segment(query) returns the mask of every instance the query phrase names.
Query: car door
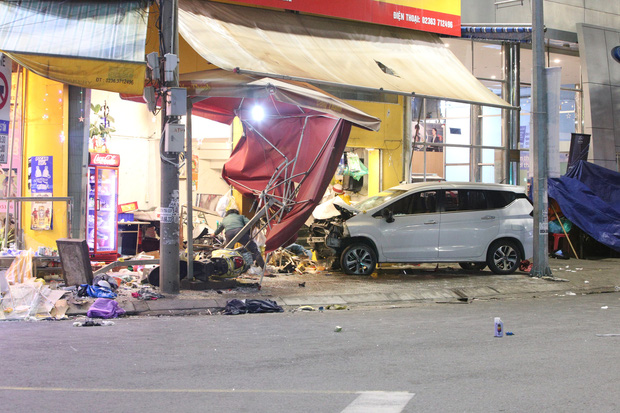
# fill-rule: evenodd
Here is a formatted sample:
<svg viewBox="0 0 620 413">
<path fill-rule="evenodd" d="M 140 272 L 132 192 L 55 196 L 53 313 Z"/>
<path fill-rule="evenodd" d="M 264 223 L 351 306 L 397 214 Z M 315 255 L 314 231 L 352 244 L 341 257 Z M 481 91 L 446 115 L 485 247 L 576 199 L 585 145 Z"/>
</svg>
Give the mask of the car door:
<svg viewBox="0 0 620 413">
<path fill-rule="evenodd" d="M 436 259 L 438 251 L 440 215 L 437 208 L 437 190 L 429 190 L 411 194 L 404 197 L 387 206 L 373 215 L 380 219 L 377 223 L 381 239 L 378 246 L 382 251 L 385 258 L 391 262 L 406 262 L 427 261 Z M 391 219 L 383 218 L 388 210 Z"/>
<path fill-rule="evenodd" d="M 486 191 L 477 189 L 448 189 L 442 192 L 442 205 L 441 222 L 439 230 L 439 251 L 438 255 L 441 260 L 470 260 L 479 259 L 484 261 L 488 244 L 498 235 L 500 226 L 500 215 L 498 210 L 490 209 L 490 205 Z"/>
</svg>

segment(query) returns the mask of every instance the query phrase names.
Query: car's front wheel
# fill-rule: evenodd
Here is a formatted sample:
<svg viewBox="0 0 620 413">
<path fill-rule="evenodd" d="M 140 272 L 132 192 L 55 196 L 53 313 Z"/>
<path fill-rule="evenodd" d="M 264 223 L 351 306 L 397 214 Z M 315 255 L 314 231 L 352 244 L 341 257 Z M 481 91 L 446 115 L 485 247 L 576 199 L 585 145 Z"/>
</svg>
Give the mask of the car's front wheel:
<svg viewBox="0 0 620 413">
<path fill-rule="evenodd" d="M 346 247 L 341 255 L 340 260 L 341 267 L 345 274 L 352 275 L 370 275 L 375 269 L 377 261 L 376 255 L 373 249 L 369 245 L 362 243 L 356 243 Z"/>
<path fill-rule="evenodd" d="M 498 240 L 491 244 L 487 254 L 487 265 L 495 274 L 510 274 L 516 271 L 522 259 L 520 250 L 515 242 L 510 240 Z"/>
</svg>

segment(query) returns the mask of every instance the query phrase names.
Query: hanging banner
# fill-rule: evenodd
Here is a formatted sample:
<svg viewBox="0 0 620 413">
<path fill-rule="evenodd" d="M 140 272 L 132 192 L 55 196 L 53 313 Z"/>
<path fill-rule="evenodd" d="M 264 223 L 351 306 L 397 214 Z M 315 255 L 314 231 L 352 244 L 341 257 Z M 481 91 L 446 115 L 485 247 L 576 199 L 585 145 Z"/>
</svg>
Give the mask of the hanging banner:
<svg viewBox="0 0 620 413">
<path fill-rule="evenodd" d="M 29 158 L 28 165 L 28 170 L 31 193 L 33 197 L 53 197 L 53 156 L 38 156 Z M 52 230 L 52 219 L 53 203 L 51 202 L 38 201 L 32 202 L 31 215 L 31 230 Z"/>
<path fill-rule="evenodd" d="M 0 164 L 4 164 L 7 163 L 9 155 L 9 147 L 8 143 L 10 116 L 11 77 L 12 67 L 12 62 L 5 54 L 0 54 Z"/>
<path fill-rule="evenodd" d="M 590 142 L 591 135 L 587 134 L 572 133 L 571 136 L 570 148 L 569 151 L 567 165 L 567 174 L 573 169 L 579 161 L 587 161 L 589 152 Z"/>
<path fill-rule="evenodd" d="M 461 0 L 314 0 L 310 1 L 304 0 L 224 0 L 229 2 L 299 11 L 300 12 L 399 27 L 461 37 Z"/>
</svg>

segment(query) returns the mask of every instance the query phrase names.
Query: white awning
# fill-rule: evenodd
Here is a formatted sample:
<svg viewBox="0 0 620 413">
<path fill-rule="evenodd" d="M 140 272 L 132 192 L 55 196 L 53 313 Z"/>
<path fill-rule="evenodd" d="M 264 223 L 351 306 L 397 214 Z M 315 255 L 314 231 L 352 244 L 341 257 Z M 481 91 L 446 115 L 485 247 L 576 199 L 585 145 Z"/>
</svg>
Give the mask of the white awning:
<svg viewBox="0 0 620 413">
<path fill-rule="evenodd" d="M 145 62 L 144 58 L 148 15 L 147 3 L 140 0 L 133 0 L 109 2 L 77 1 L 25 0 L 17 2 L 0 2 L 0 51 L 7 53 L 12 59 L 39 75 L 64 83 L 89 88 L 141 94 L 144 86 Z"/>
<path fill-rule="evenodd" d="M 473 76 L 444 44 L 437 35 L 405 29 L 267 10 L 249 7 L 196 0 L 179 0 L 179 33 L 205 60 L 225 70 L 306 81 L 364 88 L 402 94 L 411 94 L 500 107 L 511 107 L 508 103 L 498 97 Z"/>
</svg>

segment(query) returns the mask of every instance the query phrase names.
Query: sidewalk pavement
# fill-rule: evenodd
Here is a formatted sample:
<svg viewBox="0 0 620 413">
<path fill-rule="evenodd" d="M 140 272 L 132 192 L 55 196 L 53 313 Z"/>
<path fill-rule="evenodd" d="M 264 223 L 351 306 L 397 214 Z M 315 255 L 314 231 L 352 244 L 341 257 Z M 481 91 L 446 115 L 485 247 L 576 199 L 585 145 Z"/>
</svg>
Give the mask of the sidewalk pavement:
<svg viewBox="0 0 620 413">
<path fill-rule="evenodd" d="M 422 264 L 418 266 L 383 266 L 372 276 L 362 277 L 327 271 L 301 274 L 279 274 L 275 277 L 264 277 L 260 289 L 257 281 L 238 280 L 237 287 L 203 291 L 183 290 L 177 295 L 167 295 L 156 300 L 142 300 L 131 296 L 130 292 L 120 288 L 117 300 L 122 308 L 130 315 L 159 315 L 214 314 L 222 310 L 230 299 L 244 299 L 273 300 L 287 311 L 296 309 L 302 306 L 323 307 L 334 305 L 348 308 L 367 307 L 403 306 L 424 302 L 447 303 L 465 303 L 475 299 L 499 299 L 615 292 L 620 291 L 620 258 L 608 258 L 597 260 L 561 260 L 550 258 L 549 262 L 553 275 L 548 278 L 534 278 L 521 271 L 505 276 L 495 275 L 489 269 L 479 272 L 463 271 L 457 264 Z M 68 316 L 85 315 L 89 305 L 71 305 L 67 312 Z"/>
</svg>

